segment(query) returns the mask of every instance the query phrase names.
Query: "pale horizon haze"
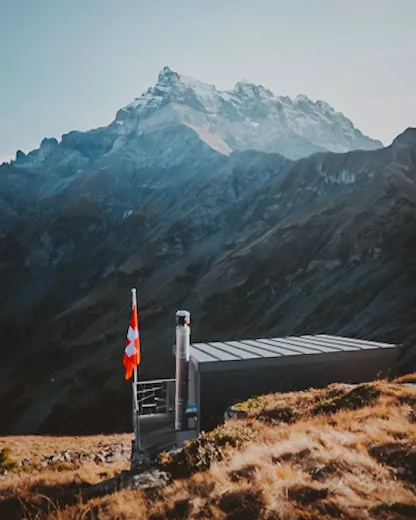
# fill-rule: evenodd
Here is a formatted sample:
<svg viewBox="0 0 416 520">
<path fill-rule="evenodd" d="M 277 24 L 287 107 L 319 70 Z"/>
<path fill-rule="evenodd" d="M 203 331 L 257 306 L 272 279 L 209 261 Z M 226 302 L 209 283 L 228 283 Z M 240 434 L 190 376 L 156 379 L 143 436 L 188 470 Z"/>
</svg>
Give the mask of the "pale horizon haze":
<svg viewBox="0 0 416 520">
<path fill-rule="evenodd" d="M 149 2 L 140 0 L 0 0 L 0 161 L 12 159 L 19 148 L 25 152 L 38 148 L 43 137 L 57 137 L 72 130 L 84 130 L 107 125 L 114 119 L 117 110 L 155 84 L 159 71 L 166 65 L 182 74 L 213 84 L 219 89 L 231 89 L 242 77 L 267 87 L 277 95 L 305 94 L 314 100 L 322 99 L 347 116 L 364 134 L 388 144 L 409 126 L 416 126 L 416 0 L 255 0 L 185 0 Z"/>
</svg>

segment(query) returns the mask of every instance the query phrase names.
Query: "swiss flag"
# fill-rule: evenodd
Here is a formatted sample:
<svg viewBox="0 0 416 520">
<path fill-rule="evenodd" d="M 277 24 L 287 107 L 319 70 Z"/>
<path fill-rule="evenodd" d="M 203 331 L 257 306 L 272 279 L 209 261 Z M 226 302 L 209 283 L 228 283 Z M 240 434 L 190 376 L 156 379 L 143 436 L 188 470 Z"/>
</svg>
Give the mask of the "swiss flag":
<svg viewBox="0 0 416 520">
<path fill-rule="evenodd" d="M 135 367 L 139 365 L 141 360 L 140 347 L 140 341 L 138 323 L 137 306 L 134 295 L 133 298 L 133 305 L 129 329 L 128 330 L 125 351 L 123 360 L 123 364 L 125 368 L 125 379 L 127 380 L 131 378 Z"/>
</svg>

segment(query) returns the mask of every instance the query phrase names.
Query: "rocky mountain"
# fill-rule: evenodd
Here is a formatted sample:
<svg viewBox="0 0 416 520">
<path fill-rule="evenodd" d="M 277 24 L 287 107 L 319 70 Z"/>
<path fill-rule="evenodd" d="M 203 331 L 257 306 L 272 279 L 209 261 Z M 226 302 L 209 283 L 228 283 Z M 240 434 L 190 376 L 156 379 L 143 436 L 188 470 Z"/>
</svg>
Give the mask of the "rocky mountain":
<svg viewBox="0 0 416 520">
<path fill-rule="evenodd" d="M 374 149 L 382 147 L 381 143 L 365 136 L 343 115 L 323 101 L 314 102 L 304 95 L 300 95 L 293 100 L 286 96 L 276 96 L 265 87 L 241 81 L 230 91 L 218 91 L 215 87 L 181 75 L 166 66 L 160 73 L 156 85 L 117 113 L 116 118 L 109 126 L 85 132 L 74 131 L 64 135 L 60 143 L 55 139 L 43 139 L 40 148 L 26 155 L 19 150 L 16 155 L 15 165 L 22 169 L 66 176 L 80 173 L 92 167 L 121 166 L 126 169 L 149 167 L 169 167 L 187 161 L 198 161 L 202 153 L 214 150 L 223 155 L 228 155 L 233 151 L 255 150 L 272 153 L 279 153 L 289 158 L 296 159 L 320 151 L 344 152 L 355 149 Z"/>
<path fill-rule="evenodd" d="M 318 153 L 295 161 L 282 155 L 253 150 L 224 152 L 213 147 L 183 120 L 164 119 L 163 113 L 176 114 L 171 96 L 178 100 L 184 79 L 165 69 L 158 81 L 179 84 L 156 110 L 154 90 L 121 112 L 109 127 L 84 133 L 72 132 L 60 142 L 45 139 L 40 149 L 0 167 L 0 356 L 0 432 L 69 433 L 125 430 L 130 427 L 130 385 L 123 381 L 122 357 L 129 314 L 131 286 L 138 288 L 143 356 L 141 378 L 169 376 L 173 371 L 174 313 L 179 308 L 188 308 L 192 314 L 193 337 L 196 341 L 275 335 L 327 332 L 410 344 L 416 340 L 414 285 L 415 281 L 416 129 L 407 129 L 390 147 L 364 151 Z M 150 122 L 156 126 L 150 131 L 139 126 Z M 166 122 L 157 128 L 157 114 Z M 117 133 L 119 126 L 132 132 Z M 411 350 L 405 360 L 412 365 Z"/>
</svg>

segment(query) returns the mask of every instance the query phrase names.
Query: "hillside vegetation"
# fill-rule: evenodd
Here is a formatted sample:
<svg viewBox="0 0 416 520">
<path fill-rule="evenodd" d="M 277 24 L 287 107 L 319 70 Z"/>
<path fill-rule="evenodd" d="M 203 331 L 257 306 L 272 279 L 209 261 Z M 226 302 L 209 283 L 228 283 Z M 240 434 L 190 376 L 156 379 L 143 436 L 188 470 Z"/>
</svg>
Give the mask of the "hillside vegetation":
<svg viewBox="0 0 416 520">
<path fill-rule="evenodd" d="M 379 381 L 356 386 L 335 384 L 324 389 L 262 396 L 237 404 L 233 410 L 234 417 L 216 429 L 187 444 L 182 451 L 161 454 L 158 461 L 159 470 L 169 472 L 170 482 L 164 487 L 120 491 L 90 500 L 82 499 L 82 491 L 100 479 L 99 460 L 75 467 L 39 469 L 37 473 L 22 468 L 13 470 L 0 482 L 0 518 L 27 518 L 72 520 L 80 518 L 91 519 L 213 519 L 277 520 L 306 519 L 403 519 L 416 518 L 416 392 L 412 385 L 394 382 Z M 58 451 L 67 449 L 68 438 L 61 438 Z M 17 448 L 10 440 L 10 458 Z M 97 445 L 97 438 L 90 438 L 90 448 Z M 81 447 L 86 438 L 78 438 L 77 445 Z M 24 445 L 20 444 L 19 456 L 21 461 Z M 86 468 L 95 465 L 94 471 Z"/>
</svg>

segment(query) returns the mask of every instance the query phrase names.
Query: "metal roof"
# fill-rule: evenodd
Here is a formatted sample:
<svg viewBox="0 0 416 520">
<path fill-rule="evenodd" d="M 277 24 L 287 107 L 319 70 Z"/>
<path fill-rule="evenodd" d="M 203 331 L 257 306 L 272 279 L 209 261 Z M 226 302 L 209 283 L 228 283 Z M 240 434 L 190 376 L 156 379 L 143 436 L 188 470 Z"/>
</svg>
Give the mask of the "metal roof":
<svg viewBox="0 0 416 520">
<path fill-rule="evenodd" d="M 286 358 L 296 356 L 320 354 L 345 353 L 352 351 L 370 351 L 376 349 L 398 348 L 397 345 L 351 338 L 326 335 L 305 335 L 298 337 L 287 337 L 277 338 L 219 342 L 197 343 L 192 344 L 190 348 L 190 356 L 199 363 L 214 363 L 231 361 L 235 362 L 254 359 L 277 358 Z"/>
</svg>

